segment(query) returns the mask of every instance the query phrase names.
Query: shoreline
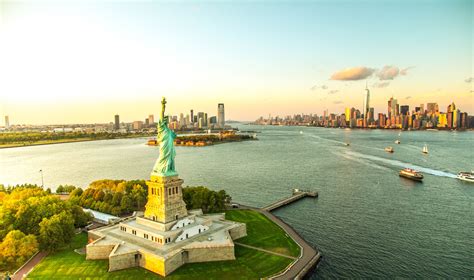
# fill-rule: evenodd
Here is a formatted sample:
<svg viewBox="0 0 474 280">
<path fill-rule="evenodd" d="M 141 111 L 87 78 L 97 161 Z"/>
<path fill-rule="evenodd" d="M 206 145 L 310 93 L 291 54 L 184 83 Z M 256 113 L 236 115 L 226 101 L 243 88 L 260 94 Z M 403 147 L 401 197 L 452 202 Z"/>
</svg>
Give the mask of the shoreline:
<svg viewBox="0 0 474 280">
<path fill-rule="evenodd" d="M 138 136 L 121 137 L 113 138 L 108 138 L 98 139 L 86 138 L 64 139 L 55 141 L 47 142 L 40 142 L 27 143 L 10 144 L 0 145 L 0 149 L 19 148 L 23 147 L 40 146 L 45 145 L 64 144 L 68 143 L 87 142 L 91 141 L 112 140 L 122 139 L 135 138 L 140 138 L 151 137 L 149 136 L 142 135 Z"/>
<path fill-rule="evenodd" d="M 263 126 L 263 127 L 267 126 L 276 127 L 308 127 L 317 128 L 338 129 L 361 130 L 371 130 L 394 131 L 412 132 L 421 131 L 434 131 L 439 132 L 443 131 L 452 132 L 473 132 L 474 128 L 460 129 L 451 129 L 445 128 L 441 129 L 437 128 L 415 129 L 390 128 L 368 127 L 331 127 L 311 125 L 294 125 L 264 124 L 260 124 L 251 123 L 247 124 L 243 124 L 246 125 Z"/>
</svg>

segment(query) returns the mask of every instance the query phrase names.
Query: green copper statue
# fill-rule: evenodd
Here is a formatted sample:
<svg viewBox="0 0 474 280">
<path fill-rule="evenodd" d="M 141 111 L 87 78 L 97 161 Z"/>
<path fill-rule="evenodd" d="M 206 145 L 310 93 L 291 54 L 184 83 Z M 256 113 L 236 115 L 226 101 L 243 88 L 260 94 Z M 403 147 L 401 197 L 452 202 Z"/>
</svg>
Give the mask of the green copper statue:
<svg viewBox="0 0 474 280">
<path fill-rule="evenodd" d="M 161 176 L 173 176 L 177 175 L 175 168 L 175 160 L 176 152 L 174 146 L 174 139 L 176 138 L 176 134 L 168 127 L 169 117 L 165 116 L 165 112 L 166 100 L 164 96 L 161 103 L 162 108 L 160 117 L 157 128 L 158 131 L 157 140 L 159 144 L 159 151 L 160 149 L 159 157 L 154 166 L 153 170 L 152 175 Z"/>
</svg>

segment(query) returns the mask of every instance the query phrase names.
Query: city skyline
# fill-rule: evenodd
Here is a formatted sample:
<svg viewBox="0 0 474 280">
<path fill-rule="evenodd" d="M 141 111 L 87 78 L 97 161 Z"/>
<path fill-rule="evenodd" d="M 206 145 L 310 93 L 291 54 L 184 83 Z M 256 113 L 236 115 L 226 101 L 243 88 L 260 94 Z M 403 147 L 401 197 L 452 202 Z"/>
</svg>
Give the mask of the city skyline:
<svg viewBox="0 0 474 280">
<path fill-rule="evenodd" d="M 365 84 L 370 90 L 370 104 L 377 111 L 384 110 L 386 100 L 393 95 L 400 102 L 412 105 L 429 102 L 444 104 L 454 102 L 470 114 L 474 113 L 472 85 L 472 1 L 443 1 L 330 3 L 322 1 L 292 5 L 285 3 L 199 3 L 183 5 L 172 3 L 43 3 L 1 1 L 0 6 L 0 74 L 4 79 L 0 86 L 0 115 L 9 115 L 11 124 L 107 123 L 116 112 L 128 119 L 139 119 L 144 112 L 157 113 L 162 94 L 168 96 L 173 105 L 169 112 L 174 115 L 196 106 L 207 112 L 214 111 L 214 103 L 221 102 L 227 104 L 227 119 L 246 121 L 253 120 L 262 115 L 284 115 L 305 112 L 320 113 L 324 110 L 343 112 L 345 107 L 351 106 L 362 109 Z M 397 14 L 404 14 L 404 20 L 398 20 Z M 443 34 L 449 34 L 448 41 Z"/>
</svg>

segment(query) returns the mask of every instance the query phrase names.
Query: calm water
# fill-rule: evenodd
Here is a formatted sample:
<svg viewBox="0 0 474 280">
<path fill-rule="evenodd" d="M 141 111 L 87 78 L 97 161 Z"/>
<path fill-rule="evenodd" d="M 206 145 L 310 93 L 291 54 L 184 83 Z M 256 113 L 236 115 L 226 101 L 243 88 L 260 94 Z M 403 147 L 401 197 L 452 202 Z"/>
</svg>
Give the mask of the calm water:
<svg viewBox="0 0 474 280">
<path fill-rule="evenodd" d="M 474 278 L 474 185 L 454 179 L 457 171 L 474 169 L 474 132 L 402 132 L 401 137 L 402 145 L 393 144 L 399 132 L 287 127 L 259 127 L 245 126 L 241 128 L 261 131 L 258 141 L 225 144 L 201 148 L 177 147 L 177 168 L 186 185 L 204 185 L 214 189 L 225 189 L 236 201 L 253 206 L 263 206 L 288 195 L 294 187 L 317 190 L 321 194 L 318 199 L 305 199 L 275 213 L 297 229 L 307 240 L 322 252 L 323 258 L 319 268 L 312 278 L 360 277 L 365 278 L 397 277 L 422 278 L 435 277 Z M 157 148 L 144 145 L 144 139 L 123 139 L 7 149 L 0 150 L 0 183 L 11 184 L 27 182 L 41 184 L 39 169 L 43 169 L 45 185 L 53 189 L 60 184 L 88 185 L 91 181 L 104 178 L 123 179 L 147 179 L 158 153 Z M 417 183 L 398 177 L 397 172 L 403 167 L 413 167 L 425 172 L 424 183 Z M 421 148 L 426 143 L 430 150 L 430 155 L 422 155 Z M 389 145 L 394 147 L 396 153 L 388 154 L 382 149 Z M 351 142 L 351 147 L 343 146 L 343 142 Z"/>
</svg>

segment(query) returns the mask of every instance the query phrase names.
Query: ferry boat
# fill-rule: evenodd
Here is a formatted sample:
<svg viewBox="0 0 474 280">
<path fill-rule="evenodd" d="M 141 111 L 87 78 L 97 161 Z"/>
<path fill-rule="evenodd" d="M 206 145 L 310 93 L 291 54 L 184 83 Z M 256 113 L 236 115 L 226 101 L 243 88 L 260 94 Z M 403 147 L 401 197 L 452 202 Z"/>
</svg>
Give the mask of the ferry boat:
<svg viewBox="0 0 474 280">
<path fill-rule="evenodd" d="M 458 179 L 469 182 L 474 183 L 474 171 L 470 171 L 472 172 L 459 172 L 457 176 Z"/>
<path fill-rule="evenodd" d="M 387 146 L 384 150 L 387 152 L 392 153 L 394 152 L 394 149 L 390 146 L 388 148 Z"/>
<path fill-rule="evenodd" d="M 422 150 L 422 153 L 426 154 L 430 153 L 428 151 L 428 146 L 425 144 Z"/>
<path fill-rule="evenodd" d="M 399 176 L 402 177 L 409 179 L 415 180 L 418 181 L 422 181 L 423 177 L 423 175 L 419 172 L 415 170 L 409 168 L 405 168 L 399 172 Z"/>
</svg>

